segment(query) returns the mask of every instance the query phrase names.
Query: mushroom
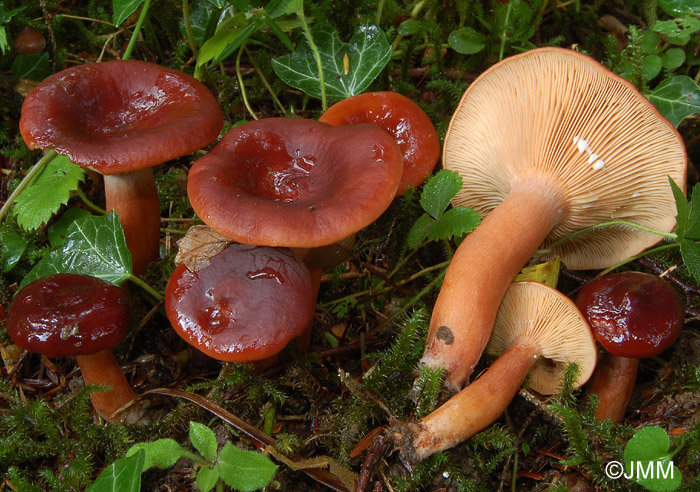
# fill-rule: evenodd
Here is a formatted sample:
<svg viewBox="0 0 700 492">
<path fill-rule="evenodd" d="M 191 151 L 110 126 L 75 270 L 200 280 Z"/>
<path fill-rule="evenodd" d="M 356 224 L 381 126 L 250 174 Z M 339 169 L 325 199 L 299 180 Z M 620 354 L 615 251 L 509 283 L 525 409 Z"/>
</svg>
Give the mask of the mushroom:
<svg viewBox="0 0 700 492">
<path fill-rule="evenodd" d="M 132 257 L 134 274 L 141 275 L 149 263 L 158 257 L 160 230 L 160 209 L 156 187 L 151 167 L 190 153 L 211 143 L 218 135 L 223 125 L 223 115 L 217 101 L 204 85 L 184 73 L 150 63 L 134 60 L 118 60 L 72 67 L 50 76 L 31 91 L 23 103 L 19 130 L 29 148 L 52 148 L 78 165 L 96 170 L 104 175 L 106 210 L 114 209 L 119 216 Z"/>
<path fill-rule="evenodd" d="M 412 100 L 396 92 L 383 91 L 359 94 L 340 101 L 331 106 L 318 120 L 335 126 L 367 123 L 377 125 L 395 138 L 403 154 L 403 171 L 397 194 L 401 195 L 410 187 L 418 187 L 433 170 L 439 158 L 440 144 L 436 131 L 428 115 Z"/>
<path fill-rule="evenodd" d="M 471 206 L 486 218 L 459 246 L 450 264 L 434 308 L 422 364 L 447 370 L 447 385 L 456 391 L 465 384 L 487 343 L 503 292 L 540 245 L 546 246 L 572 232 L 615 219 L 630 221 L 655 230 L 672 231 L 676 212 L 668 176 L 684 188 L 686 168 L 685 145 L 673 126 L 628 82 L 585 55 L 559 48 L 540 48 L 506 59 L 487 70 L 468 88 L 452 118 L 444 143 L 443 166 L 461 174 L 464 186 L 452 203 L 456 206 Z M 629 227 L 617 226 L 583 233 L 553 248 L 570 270 L 606 268 L 657 243 L 661 236 Z"/>
<path fill-rule="evenodd" d="M 274 356 L 292 340 L 304 334 L 313 321 L 315 302 L 311 277 L 307 268 L 288 248 L 260 247 L 233 243 L 208 260 L 208 265 L 193 270 L 183 261 L 171 275 L 166 289 L 165 304 L 168 317 L 176 331 L 185 341 L 205 354 L 218 360 L 242 363 L 260 361 Z"/>
<path fill-rule="evenodd" d="M 598 420 L 610 419 L 615 422 L 621 422 L 633 392 L 640 358 L 657 355 L 670 346 L 678 337 L 684 323 L 684 307 L 679 295 L 670 285 L 657 276 L 640 272 L 628 271 L 598 278 L 585 285 L 578 294 L 576 303 L 590 324 L 594 335 L 605 351 L 587 388 L 588 394 L 595 394 L 599 401 L 595 414 Z"/>
<path fill-rule="evenodd" d="M 193 208 L 200 218 L 216 232 L 237 242 L 246 244 L 305 248 L 329 245 L 340 241 L 370 224 L 382 214 L 394 198 L 402 170 L 402 156 L 397 143 L 384 131 L 373 125 L 360 125 L 333 127 L 313 120 L 269 118 L 246 123 L 230 130 L 213 149 L 193 165 L 188 177 L 188 194 Z"/>
<path fill-rule="evenodd" d="M 130 314 L 128 296 L 124 289 L 94 277 L 68 273 L 60 273 L 35 280 L 18 292 L 12 302 L 8 313 L 7 332 L 15 344 L 26 350 L 52 358 L 74 356 L 81 370 L 85 384 L 107 386 L 110 390 L 90 393 L 93 406 L 102 417 L 111 422 L 121 420 L 113 414 L 135 399 L 135 395 L 112 352 L 112 348 L 122 341 L 128 331 Z M 124 417 L 130 421 L 139 419 L 135 413 Z"/>
<path fill-rule="evenodd" d="M 46 44 L 46 40 L 42 34 L 37 30 L 30 26 L 25 26 L 16 37 L 14 41 L 14 47 L 17 52 L 24 55 L 30 55 L 39 53 L 44 50 Z"/>
<path fill-rule="evenodd" d="M 573 302 L 555 289 L 537 282 L 515 282 L 508 289 L 498 312 L 492 337 L 487 347 L 488 353 L 499 358 L 477 379 L 418 422 L 400 426 L 394 436 L 399 440 L 402 454 L 411 461 L 422 460 L 435 453 L 453 447 L 472 436 L 496 420 L 508 406 L 529 373 L 529 387 L 542 394 L 549 395 L 558 393 L 563 374 L 570 363 L 577 363 L 580 369 L 574 387 L 582 385 L 590 377 L 596 363 L 596 346 L 587 323 Z"/>
</svg>

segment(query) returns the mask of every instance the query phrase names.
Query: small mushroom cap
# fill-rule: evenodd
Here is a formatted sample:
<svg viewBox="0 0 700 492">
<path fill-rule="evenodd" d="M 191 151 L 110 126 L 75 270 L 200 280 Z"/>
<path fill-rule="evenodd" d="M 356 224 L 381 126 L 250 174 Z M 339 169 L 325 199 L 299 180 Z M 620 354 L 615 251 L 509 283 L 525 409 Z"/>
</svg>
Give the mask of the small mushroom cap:
<svg viewBox="0 0 700 492">
<path fill-rule="evenodd" d="M 52 148 L 78 165 L 92 168 L 104 174 L 117 174 L 154 166 L 203 148 L 217 137 L 223 125 L 223 115 L 216 99 L 203 84 L 182 72 L 139 60 L 117 60 L 72 67 L 48 77 L 30 92 L 23 103 L 19 130 L 29 148 Z"/>
<path fill-rule="evenodd" d="M 483 217 L 506 198 L 515 185 L 522 181 L 542 183 L 557 190 L 564 202 L 561 219 L 551 232 L 544 246 L 570 233 L 592 225 L 617 219 L 629 221 L 662 231 L 671 231 L 675 224 L 676 210 L 668 177 L 672 177 L 681 188 L 685 187 L 686 165 L 685 146 L 677 131 L 634 86 L 587 56 L 561 48 L 540 48 L 505 59 L 487 70 L 468 88 L 454 114 L 445 138 L 443 160 L 444 167 L 458 172 L 463 178 L 463 187 L 453 204 L 474 207 Z M 651 233 L 620 226 L 601 229 L 582 234 L 560 245 L 554 251 L 570 269 L 594 269 L 605 268 L 636 254 L 659 241 L 660 237 Z"/>
<path fill-rule="evenodd" d="M 408 187 L 417 188 L 433 170 L 440 156 L 440 142 L 433 124 L 427 114 L 412 100 L 398 93 L 386 91 L 359 94 L 340 101 L 331 106 L 318 120 L 335 126 L 368 123 L 379 126 L 395 138 L 403 154 L 403 171 L 397 195 L 404 193 Z"/>
<path fill-rule="evenodd" d="M 683 326 L 685 311 L 680 296 L 669 284 L 657 276 L 645 273 L 629 271 L 600 277 L 585 285 L 579 293 L 576 302 L 591 326 L 594 336 L 606 351 L 614 355 L 631 358 L 649 357 L 660 353 L 670 346 L 678 337 Z"/>
<path fill-rule="evenodd" d="M 249 362 L 264 359 L 277 353 L 309 327 L 313 320 L 315 301 L 309 270 L 289 249 L 233 244 L 209 260 L 209 265 L 193 273 L 183 262 L 175 270 L 170 278 L 166 289 L 165 302 L 167 314 L 175 330 L 186 342 L 215 359 L 234 362 Z"/>
<path fill-rule="evenodd" d="M 402 170 L 402 157 L 398 145 L 388 133 L 373 125 L 332 126 L 312 120 L 271 118 L 250 122 L 230 130 L 212 150 L 193 165 L 188 178 L 188 194 L 194 210 L 202 220 L 219 234 L 241 243 L 270 246 L 305 247 L 325 246 L 344 239 L 370 224 L 384 212 L 394 198 Z"/>
<path fill-rule="evenodd" d="M 562 376 L 568 365 L 575 362 L 580 368 L 575 387 L 584 384 L 592 374 L 597 360 L 596 344 L 587 322 L 574 303 L 560 292 L 544 284 L 536 282 L 515 282 L 509 287 L 500 306 L 491 338 L 486 348 L 489 354 L 497 356 L 505 352 L 518 337 L 525 336 L 539 344 L 542 356 L 531 369 L 529 385 L 538 392 L 545 395 L 558 393 Z"/>
<path fill-rule="evenodd" d="M 38 279 L 27 285 L 16 294 L 8 312 L 7 332 L 14 342 L 25 350 L 51 357 L 88 355 L 112 348 L 122 341 L 128 331 L 130 318 L 129 302 L 127 292 L 120 287 L 91 276 L 67 273 L 62 273 Z"/>
<path fill-rule="evenodd" d="M 38 31 L 30 26 L 25 26 L 16 37 L 14 41 L 14 47 L 17 52 L 21 54 L 28 55 L 35 54 L 43 51 L 46 45 L 46 38 Z"/>
</svg>

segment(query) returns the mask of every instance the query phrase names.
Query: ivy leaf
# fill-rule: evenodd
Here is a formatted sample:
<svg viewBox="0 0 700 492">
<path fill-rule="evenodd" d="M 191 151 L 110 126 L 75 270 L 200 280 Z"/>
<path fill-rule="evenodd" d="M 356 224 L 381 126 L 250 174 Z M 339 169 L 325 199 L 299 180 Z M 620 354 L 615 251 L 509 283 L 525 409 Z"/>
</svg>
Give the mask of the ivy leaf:
<svg viewBox="0 0 700 492">
<path fill-rule="evenodd" d="M 431 226 L 434 224 L 435 220 L 430 217 L 427 213 L 422 214 L 409 231 L 407 237 L 407 247 L 410 249 L 416 249 L 428 236 L 428 232 Z"/>
<path fill-rule="evenodd" d="M 428 231 L 428 238 L 433 241 L 454 237 L 460 237 L 469 232 L 479 225 L 481 218 L 477 212 L 470 208 L 466 207 L 457 207 L 451 209 L 440 215 L 438 219 L 431 225 Z"/>
<path fill-rule="evenodd" d="M 385 67 L 391 57 L 391 48 L 382 30 L 374 25 L 366 24 L 359 27 L 348 43 L 342 42 L 336 31 L 324 26 L 316 26 L 312 31 L 312 36 L 319 50 L 326 88 L 326 94 L 329 99 L 340 100 L 363 92 Z M 273 59 L 272 66 L 277 75 L 287 84 L 317 98 L 321 98 L 321 91 L 316 63 L 308 42 L 303 41 L 293 53 Z M 349 62 L 349 69 L 346 74 L 343 59 L 347 55 Z"/>
<path fill-rule="evenodd" d="M 85 171 L 79 166 L 70 162 L 66 156 L 58 155 L 47 163 L 45 167 L 31 184 L 17 197 L 13 208 L 13 212 L 17 218 L 17 223 L 26 230 L 35 230 L 48 221 L 59 208 L 69 200 L 71 191 L 77 189 L 78 183 L 84 179 Z"/>
<path fill-rule="evenodd" d="M 217 456 L 217 441 L 214 432 L 207 426 L 197 422 L 191 421 L 189 432 L 191 442 L 197 451 L 207 460 L 211 462 L 214 462 Z"/>
<path fill-rule="evenodd" d="M 670 442 L 666 431 L 659 427 L 649 426 L 641 429 L 629 440 L 625 448 L 624 455 L 626 476 L 633 475 L 633 480 L 653 492 L 662 492 L 675 490 L 680 486 L 682 478 L 681 472 L 672 462 L 673 454 L 669 452 Z"/>
<path fill-rule="evenodd" d="M 204 465 L 198 472 L 196 478 L 196 484 L 199 491 L 204 492 L 208 492 L 214 487 L 216 483 L 219 479 L 219 471 L 218 467 L 209 465 Z"/>
<path fill-rule="evenodd" d="M 113 0 L 113 22 L 117 27 L 133 13 L 134 13 L 139 6 L 144 3 L 145 0 Z"/>
<path fill-rule="evenodd" d="M 126 453 L 126 457 L 143 452 L 144 454 L 141 471 L 145 471 L 150 468 L 155 467 L 162 469 L 168 468 L 172 466 L 181 458 L 186 457 L 198 461 L 197 456 L 189 452 L 173 439 L 164 438 L 151 442 L 136 443 Z"/>
<path fill-rule="evenodd" d="M 47 229 L 47 236 L 51 245 L 54 247 L 61 247 L 65 242 L 69 227 L 74 221 L 86 218 L 91 216 L 90 212 L 82 208 L 72 207 L 65 210 L 59 219 L 52 223 Z"/>
<path fill-rule="evenodd" d="M 680 239 L 680 249 L 683 260 L 684 263 L 697 282 L 700 282 L 700 245 L 696 242 L 686 239 Z"/>
<path fill-rule="evenodd" d="M 139 492 L 141 489 L 141 475 L 146 454 L 142 449 L 134 453 L 118 460 L 106 467 L 100 474 L 96 480 L 90 487 L 86 489 L 86 492 Z"/>
<path fill-rule="evenodd" d="M 244 492 L 257 490 L 268 484 L 272 479 L 277 468 L 267 457 L 255 452 L 242 450 L 237 448 L 228 442 L 222 449 L 219 455 L 219 471 L 221 479 L 230 486 L 236 489 Z"/>
<path fill-rule="evenodd" d="M 446 209 L 452 200 L 460 190 L 462 186 L 462 179 L 460 175 L 454 171 L 448 170 L 442 170 L 432 177 L 431 177 L 425 185 L 421 194 L 420 203 L 423 209 L 434 218 L 437 219 Z"/>
<path fill-rule="evenodd" d="M 13 269 L 20 260 L 27 248 L 28 244 L 27 240 L 13 230 L 5 229 L 0 229 L 0 269 L 3 273 L 7 273 Z"/>
<path fill-rule="evenodd" d="M 685 117 L 700 111 L 700 87 L 696 84 L 692 78 L 684 75 L 676 75 L 661 82 L 647 97 L 656 107 L 673 125 L 677 127 Z"/>
<path fill-rule="evenodd" d="M 110 211 L 106 216 L 91 216 L 74 222 L 68 227 L 65 242 L 62 247 L 49 253 L 37 263 L 33 269 L 27 274 L 21 283 L 21 287 L 39 278 L 58 273 L 70 272 L 94 276 L 115 284 L 121 284 L 131 275 L 132 265 L 131 256 L 127 247 L 122 228 L 117 215 L 114 211 Z"/>
</svg>

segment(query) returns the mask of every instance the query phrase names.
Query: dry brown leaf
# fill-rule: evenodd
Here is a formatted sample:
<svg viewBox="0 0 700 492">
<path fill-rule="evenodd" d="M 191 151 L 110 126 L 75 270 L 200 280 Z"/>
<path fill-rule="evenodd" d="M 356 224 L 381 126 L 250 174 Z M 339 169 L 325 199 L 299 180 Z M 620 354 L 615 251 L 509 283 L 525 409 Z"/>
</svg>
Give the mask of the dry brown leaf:
<svg viewBox="0 0 700 492">
<path fill-rule="evenodd" d="M 179 250 L 174 260 L 176 266 L 183 262 L 189 270 L 195 272 L 209 265 L 209 259 L 215 256 L 233 242 L 229 239 L 219 234 L 206 225 L 197 225 L 190 228 L 184 237 L 177 242 Z"/>
</svg>

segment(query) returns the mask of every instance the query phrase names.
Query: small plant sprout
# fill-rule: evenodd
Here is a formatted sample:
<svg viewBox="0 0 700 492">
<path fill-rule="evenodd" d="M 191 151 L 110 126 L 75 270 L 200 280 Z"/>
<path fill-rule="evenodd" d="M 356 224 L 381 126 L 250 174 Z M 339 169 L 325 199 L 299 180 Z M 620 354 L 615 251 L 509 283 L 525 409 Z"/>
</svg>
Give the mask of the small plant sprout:
<svg viewBox="0 0 700 492">
<path fill-rule="evenodd" d="M 539 48 L 519 54 L 494 65 L 469 86 L 451 120 L 444 142 L 443 166 L 458 173 L 464 178 L 462 187 L 452 204 L 472 207 L 485 219 L 458 247 L 448 269 L 434 309 L 422 364 L 447 369 L 446 384 L 455 391 L 465 384 L 488 341 L 501 299 L 514 277 L 539 248 L 578 230 L 615 219 L 638 223 L 652 230 L 671 231 L 675 224 L 673 196 L 666 183 L 670 174 L 679 183 L 685 183 L 686 163 L 685 147 L 677 132 L 631 84 L 583 54 L 559 48 Z M 603 269 L 638 253 L 660 241 L 659 235 L 626 227 L 611 227 L 581 234 L 554 247 L 550 254 L 559 256 L 569 269 Z M 591 148 L 606 157 L 605 172 L 590 172 L 591 164 L 579 154 Z M 642 192 L 641 199 L 629 201 L 632 191 Z"/>
</svg>

